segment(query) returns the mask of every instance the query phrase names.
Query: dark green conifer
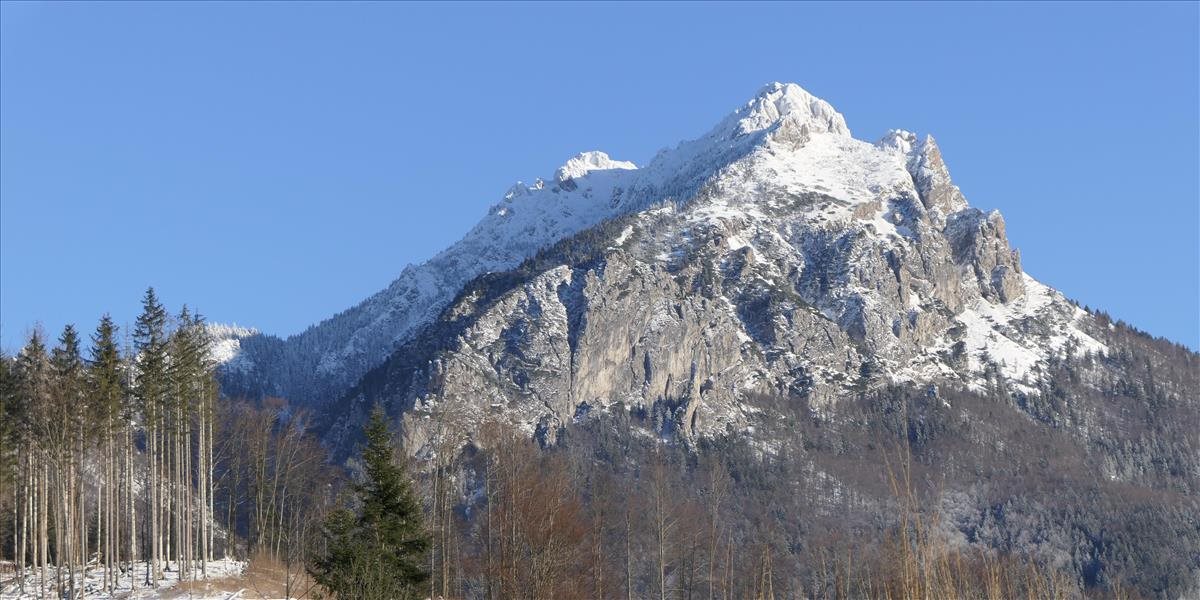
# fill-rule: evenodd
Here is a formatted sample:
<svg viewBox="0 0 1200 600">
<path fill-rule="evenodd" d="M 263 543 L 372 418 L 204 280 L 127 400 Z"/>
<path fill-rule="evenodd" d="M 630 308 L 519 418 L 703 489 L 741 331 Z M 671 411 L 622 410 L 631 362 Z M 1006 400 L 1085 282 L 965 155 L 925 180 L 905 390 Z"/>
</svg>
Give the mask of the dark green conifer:
<svg viewBox="0 0 1200 600">
<path fill-rule="evenodd" d="M 138 374 L 134 388 L 136 396 L 149 416 L 156 417 L 166 391 L 167 341 L 165 332 L 167 313 L 152 287 L 147 289 L 143 299 L 143 311 L 137 318 L 133 335 L 137 357 Z"/>
<path fill-rule="evenodd" d="M 89 371 L 89 390 L 98 423 L 109 423 L 118 420 L 123 396 L 123 387 L 120 351 L 116 340 L 117 328 L 110 316 L 104 315 L 92 336 L 91 359 L 91 367 Z"/>
<path fill-rule="evenodd" d="M 401 461 L 397 461 L 383 412 L 376 408 L 365 431 L 367 444 L 362 453 L 365 481 L 354 486 L 358 504 L 356 510 L 342 509 L 334 511 L 324 523 L 324 548 L 310 570 L 315 579 L 337 597 L 367 600 L 396 600 L 424 597 L 420 586 L 430 576 L 425 568 L 429 542 L 422 520 L 421 507 L 412 489 L 412 484 Z"/>
<path fill-rule="evenodd" d="M 85 370 L 80 348 L 80 339 L 73 325 L 67 324 L 59 338 L 59 345 L 51 351 L 51 362 L 55 387 L 55 412 L 60 425 L 73 425 L 84 416 L 83 395 Z"/>
</svg>

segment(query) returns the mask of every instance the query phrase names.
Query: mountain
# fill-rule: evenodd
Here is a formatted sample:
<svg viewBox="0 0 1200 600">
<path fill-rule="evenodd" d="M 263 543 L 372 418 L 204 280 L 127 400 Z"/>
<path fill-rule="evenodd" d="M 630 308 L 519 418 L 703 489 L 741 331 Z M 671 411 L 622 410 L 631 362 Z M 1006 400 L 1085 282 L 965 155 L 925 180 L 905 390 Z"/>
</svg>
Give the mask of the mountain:
<svg viewBox="0 0 1200 600">
<path fill-rule="evenodd" d="M 326 403 L 385 358 L 422 325 L 431 321 L 467 281 L 485 273 L 511 269 L 546 246 L 618 215 L 636 211 L 658 200 L 689 197 L 722 167 L 750 150 L 756 140 L 737 132 L 761 131 L 770 126 L 765 110 L 780 110 L 773 106 L 731 116 L 707 136 L 658 155 L 647 169 L 637 170 L 633 163 L 612 160 L 604 152 L 585 152 L 573 158 L 557 170 L 549 183 L 539 178 L 530 186 L 518 181 L 464 238 L 422 265 L 407 267 L 391 285 L 354 307 L 285 340 L 252 332 L 222 330 L 216 334 L 228 351 L 224 356 L 224 385 L 229 392 L 247 395 L 280 395 L 305 405 Z M 836 119 L 841 131 L 846 131 L 840 116 L 826 104 L 814 99 L 821 118 Z M 806 93 L 794 85 L 792 95 Z M 587 181 L 581 188 L 576 180 Z"/>
<path fill-rule="evenodd" d="M 421 266 L 407 268 L 395 283 L 363 303 L 285 342 L 247 337 L 226 372 L 251 372 L 260 365 L 273 392 L 309 403 L 334 398 L 386 359 L 406 365 L 394 395 L 423 410 L 448 401 L 477 420 L 500 411 L 525 430 L 556 432 L 581 412 L 615 404 L 660 408 L 665 428 L 696 436 L 742 430 L 753 422 L 739 400 L 748 394 L 803 394 L 821 408 L 848 393 L 895 381 L 954 382 L 978 388 L 996 370 L 1016 389 L 1032 393 L 1052 356 L 1106 352 L 1095 334 L 1096 323 L 1080 308 L 1023 272 L 1018 253 L 1009 248 L 1002 216 L 971 208 L 950 177 L 935 140 L 895 129 L 874 143 L 854 139 L 840 113 L 794 84 L 772 84 L 702 137 L 661 153 L 643 170 L 595 151 L 574 157 L 548 181 L 516 185 L 464 239 Z M 493 275 L 516 269 L 517 279 Z"/>
<path fill-rule="evenodd" d="M 979 373 L 987 357 L 1004 362 L 1005 374 L 1020 382 L 1069 339 L 1090 352 L 1104 349 L 1075 324 L 1083 315 L 1055 293 L 1022 274 L 1018 255 L 1009 249 L 1001 215 L 971 209 L 952 182 L 935 141 L 896 129 L 874 144 L 853 139 L 841 114 L 794 84 L 774 83 L 704 136 L 659 154 L 644 170 L 596 151 L 577 155 L 556 171 L 551 180 L 515 185 L 464 238 L 422 265 L 408 267 L 390 286 L 354 307 L 284 341 L 247 330 L 222 330 L 226 389 L 239 393 L 280 395 L 302 404 L 319 405 L 334 399 L 434 319 L 467 282 L 483 274 L 510 270 L 550 245 L 612 218 L 636 215 L 618 235 L 624 259 L 641 266 L 681 273 L 700 263 L 717 270 L 741 269 L 722 300 L 736 316 L 733 329 L 772 354 L 772 370 L 805 368 L 822 395 L 837 394 L 831 379 L 854 379 L 855 368 L 816 364 L 796 355 L 805 347 L 780 343 L 766 314 L 748 315 L 749 303 L 768 301 L 768 290 L 792 290 L 800 303 L 769 318 L 795 318 L 798 305 L 809 308 L 816 327 L 835 326 L 821 342 L 860 366 L 870 356 L 891 376 L 916 380 Z M 1059 336 L 1034 336 L 1013 325 L 1039 313 L 1046 326 L 1065 325 Z M 958 369 L 944 358 L 948 352 L 967 363 L 969 370 Z"/>
<path fill-rule="evenodd" d="M 772 83 L 703 136 L 663 151 L 642 168 L 595 151 L 576 155 L 546 180 L 514 185 L 466 237 L 358 305 L 284 341 L 237 327 L 216 330 L 226 394 L 283 396 L 322 413 L 319 433 L 339 461 L 351 456 L 368 411 L 381 404 L 398 425 L 410 453 L 442 463 L 462 453 L 460 511 L 468 521 L 478 506 L 480 478 L 468 461 L 472 449 L 486 448 L 492 423 L 512 428 L 548 449 L 609 470 L 615 484 L 641 490 L 648 461 L 660 460 L 663 447 L 680 454 L 680 503 L 700 492 L 718 464 L 735 478 L 733 529 L 797 558 L 777 563 L 777 576 L 808 590 L 821 577 L 809 556 L 835 538 L 878 547 L 896 512 L 894 458 L 904 456 L 913 496 L 952 545 L 1027 555 L 1070 572 L 1083 589 L 1131 587 L 1144 596 L 1177 598 L 1200 589 L 1200 355 L 1082 307 L 1025 273 L 1001 215 L 969 206 L 933 138 L 895 129 L 873 143 L 853 138 L 842 114 L 796 85 Z"/>
</svg>

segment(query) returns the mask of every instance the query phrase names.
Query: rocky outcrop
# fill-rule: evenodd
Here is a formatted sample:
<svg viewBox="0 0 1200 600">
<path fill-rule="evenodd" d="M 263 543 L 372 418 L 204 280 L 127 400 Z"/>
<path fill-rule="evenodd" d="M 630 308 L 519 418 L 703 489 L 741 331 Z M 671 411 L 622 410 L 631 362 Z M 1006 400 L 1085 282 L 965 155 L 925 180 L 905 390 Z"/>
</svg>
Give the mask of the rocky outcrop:
<svg viewBox="0 0 1200 600">
<path fill-rule="evenodd" d="M 1010 248 L 1007 240 L 1004 219 L 997 210 L 986 215 L 977 209 L 966 209 L 951 216 L 946 231 L 957 263 L 970 266 L 975 275 L 981 295 L 986 298 L 1009 302 L 1021 296 L 1024 292 L 1018 253 Z"/>
</svg>

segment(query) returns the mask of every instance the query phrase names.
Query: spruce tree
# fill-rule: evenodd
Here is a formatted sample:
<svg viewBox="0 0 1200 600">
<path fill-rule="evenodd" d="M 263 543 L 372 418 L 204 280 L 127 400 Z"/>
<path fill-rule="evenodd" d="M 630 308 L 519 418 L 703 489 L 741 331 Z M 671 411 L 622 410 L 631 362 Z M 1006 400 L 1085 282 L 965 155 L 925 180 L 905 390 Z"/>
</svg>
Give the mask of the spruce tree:
<svg viewBox="0 0 1200 600">
<path fill-rule="evenodd" d="M 17 377 L 17 412 L 25 416 L 18 423 L 25 462 L 24 502 L 25 506 L 22 528 L 22 550 L 17 568 L 24 567 L 25 546 L 28 546 L 32 566 L 37 570 L 37 593 L 45 597 L 49 560 L 49 528 L 46 516 L 48 503 L 48 443 L 51 417 L 52 369 L 40 329 L 34 329 L 14 364 Z"/>
<path fill-rule="evenodd" d="M 120 546 L 119 529 L 116 513 L 119 509 L 118 502 L 118 460 L 116 446 L 117 433 L 116 428 L 121 416 L 122 403 L 125 395 L 120 352 L 116 338 L 117 327 L 107 313 L 102 318 L 92 338 L 91 357 L 88 381 L 90 400 L 94 423 L 100 427 L 100 445 L 102 453 L 100 480 L 102 487 L 97 488 L 97 510 L 100 516 L 97 528 L 98 541 L 97 546 L 104 565 L 104 589 L 112 589 L 116 584 L 116 562 Z"/>
<path fill-rule="evenodd" d="M 68 455 L 81 449 L 75 447 L 83 434 L 81 430 L 87 421 L 85 391 L 86 383 L 85 367 L 80 348 L 80 339 L 74 326 L 67 324 L 59 339 L 59 345 L 52 350 L 50 362 L 52 370 L 53 388 L 52 429 L 57 450 L 63 455 L 58 459 L 64 461 L 63 468 L 67 466 L 64 462 L 78 457 Z"/>
<path fill-rule="evenodd" d="M 97 421 L 107 427 L 118 419 L 124 393 L 121 369 L 121 360 L 120 351 L 116 337 L 118 328 L 107 313 L 102 318 L 92 338 L 91 357 L 88 382 L 92 399 L 91 404 Z"/>
<path fill-rule="evenodd" d="M 51 449 L 51 465 L 54 471 L 53 483 L 56 487 L 54 514 L 56 577 L 59 593 L 75 598 L 76 571 L 86 561 L 87 533 L 86 506 L 84 501 L 82 476 L 84 455 L 90 441 L 87 420 L 84 365 L 80 350 L 80 339 L 73 325 L 67 324 L 59 339 L 59 345 L 52 350 L 51 361 L 54 384 L 52 418 L 48 437 Z M 62 580 L 66 568 L 66 582 Z"/>
<path fill-rule="evenodd" d="M 323 530 L 325 549 L 309 570 L 315 580 L 338 597 L 366 600 L 395 600 L 422 597 L 420 585 L 430 577 L 425 568 L 429 540 L 422 521 L 421 507 L 412 489 L 412 484 L 402 463 L 395 459 L 395 452 L 382 410 L 376 408 L 364 433 L 367 441 L 362 457 L 366 479 L 353 487 L 358 503 L 356 510 L 342 509 L 334 511 L 325 522 Z"/>
<path fill-rule="evenodd" d="M 166 412 L 167 372 L 168 363 L 166 329 L 167 313 L 152 287 L 147 289 L 143 299 L 143 311 L 136 320 L 134 332 L 137 372 L 134 384 L 134 392 L 142 410 L 146 442 L 146 497 L 149 556 L 149 564 L 145 579 L 146 585 L 154 585 L 161 576 L 161 562 L 165 553 L 164 524 L 167 504 L 163 485 L 166 453 L 164 434 Z"/>
</svg>

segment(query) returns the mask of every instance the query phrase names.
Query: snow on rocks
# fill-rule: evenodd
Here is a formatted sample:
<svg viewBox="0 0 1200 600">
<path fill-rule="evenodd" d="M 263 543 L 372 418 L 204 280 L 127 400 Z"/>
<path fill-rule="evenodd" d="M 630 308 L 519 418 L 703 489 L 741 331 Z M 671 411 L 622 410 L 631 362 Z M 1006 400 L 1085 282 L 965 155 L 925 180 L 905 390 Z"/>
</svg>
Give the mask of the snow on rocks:
<svg viewBox="0 0 1200 600">
<path fill-rule="evenodd" d="M 515 184 L 464 238 L 423 264 L 406 268 L 389 287 L 346 311 L 276 344 L 256 344 L 241 365 L 253 365 L 267 384 L 258 385 L 299 401 L 325 399 L 346 389 L 438 313 L 466 282 L 483 273 L 510 269 L 548 245 L 618 215 L 637 211 L 664 200 L 689 198 L 721 168 L 750 151 L 760 139 L 759 135 L 783 117 L 799 119 L 816 131 L 849 135 L 843 119 L 832 107 L 793 84 L 770 84 L 743 108 L 736 111 L 706 135 L 660 153 L 646 169 L 636 169 L 633 163 L 615 160 L 600 152 L 580 153 L 558 169 L 551 185 L 538 178 L 533 185 Z M 248 354 L 245 343 L 222 356 L 230 366 L 234 358 Z"/>
<path fill-rule="evenodd" d="M 765 85 L 752 100 L 723 123 L 725 127 L 736 123 L 735 131 L 739 134 L 747 134 L 767 129 L 784 120 L 789 120 L 799 127 L 807 127 L 811 132 L 828 133 L 849 137 L 850 131 L 843 116 L 839 113 L 827 102 L 814 96 L 796 84 L 775 82 Z"/>
<path fill-rule="evenodd" d="M 915 134 L 909 131 L 901 129 L 892 129 L 887 132 L 884 137 L 879 140 L 876 145 L 885 150 L 896 152 L 902 155 L 906 155 L 910 154 L 913 148 L 917 143 L 917 139 Z"/>
<path fill-rule="evenodd" d="M 356 306 L 277 345 L 250 344 L 232 335 L 219 351 L 226 365 L 254 365 L 284 395 L 302 400 L 334 399 L 440 313 L 468 281 L 482 274 L 512 269 L 542 249 L 614 217 L 636 213 L 634 221 L 607 243 L 656 268 L 678 270 L 712 252 L 724 253 L 712 265 L 734 269 L 750 283 L 789 297 L 824 320 L 812 327 L 839 327 L 845 340 L 822 332 L 813 341 L 793 340 L 803 348 L 819 343 L 838 364 L 816 365 L 809 354 L 788 348 L 766 349 L 786 359 L 789 371 L 811 366 L 817 380 L 852 382 L 866 353 L 878 356 L 896 378 L 952 377 L 960 366 L 945 363 L 941 356 L 960 341 L 967 349 L 966 369 L 978 373 L 987 361 L 998 360 L 1005 376 L 1025 381 L 1047 357 L 1074 340 L 1078 348 L 1096 348 L 1099 344 L 1073 326 L 1070 305 L 1021 272 L 1017 255 L 1010 251 L 1001 219 L 970 208 L 950 176 L 934 138 L 894 129 L 875 144 L 853 138 L 841 113 L 795 84 L 771 83 L 704 135 L 663 151 L 642 168 L 595 150 L 572 157 L 548 179 L 514 185 L 461 240 L 421 265 L 410 266 L 387 288 Z M 1025 322 L 1045 318 L 1064 327 L 1040 336 Z M 785 331 L 766 321 L 760 324 L 781 340 Z M 741 330 L 732 339 L 754 338 Z M 702 241 L 716 242 L 698 254 Z M 955 326 L 961 327 L 961 338 L 949 334 Z"/>
<path fill-rule="evenodd" d="M 584 176 L 593 171 L 618 169 L 625 170 L 633 170 L 638 167 L 632 162 L 612 160 L 606 153 L 598 151 L 589 151 L 577 155 L 569 160 L 555 171 L 555 180 L 561 184 L 567 181 Z"/>
<path fill-rule="evenodd" d="M 958 378 L 963 376 L 969 388 L 982 389 L 987 385 L 985 377 L 987 370 L 993 367 L 1017 390 L 1027 394 L 1036 393 L 1036 385 L 1049 358 L 1070 351 L 1077 355 L 1086 353 L 1103 354 L 1108 350 L 1105 345 L 1085 332 L 1081 326 L 1086 312 L 1070 303 L 1062 294 L 1043 284 L 1027 274 L 1022 274 L 1026 293 L 1016 301 L 1009 303 L 992 302 L 981 298 L 954 317 L 962 327 L 961 340 L 948 338 L 925 354 L 924 358 L 951 351 L 956 343 L 960 343 L 967 362 L 966 373 L 958 373 L 947 364 L 915 361 L 909 367 L 898 372 L 896 380 L 927 380 L 937 376 Z"/>
</svg>

